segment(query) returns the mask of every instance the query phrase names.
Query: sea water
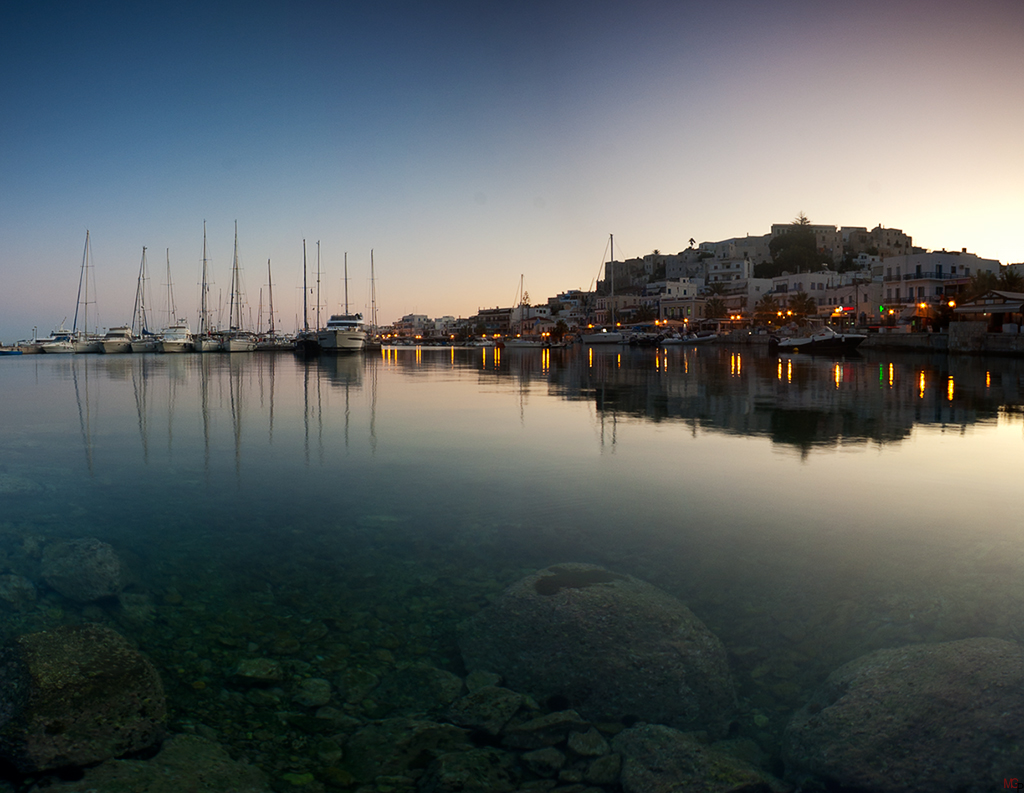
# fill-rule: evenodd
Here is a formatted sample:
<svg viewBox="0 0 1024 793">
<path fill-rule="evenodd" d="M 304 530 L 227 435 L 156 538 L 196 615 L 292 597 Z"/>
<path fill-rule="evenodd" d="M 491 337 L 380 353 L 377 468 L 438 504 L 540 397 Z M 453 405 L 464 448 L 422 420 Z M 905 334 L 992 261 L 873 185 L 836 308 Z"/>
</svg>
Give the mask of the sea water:
<svg viewBox="0 0 1024 793">
<path fill-rule="evenodd" d="M 202 731 L 275 775 L 317 770 L 315 742 L 279 715 L 289 702 L 243 696 L 232 674 L 243 657 L 279 658 L 294 679 L 313 676 L 334 681 L 339 706 L 366 719 L 376 717 L 370 686 L 391 670 L 414 661 L 465 675 L 456 642 L 457 626 L 517 579 L 553 563 L 590 562 L 649 581 L 682 600 L 725 644 L 740 696 L 738 731 L 776 756 L 786 720 L 835 667 L 874 649 L 979 636 L 1019 639 L 1024 617 L 1024 543 L 1017 495 L 1024 457 L 1023 364 L 1012 360 L 870 354 L 847 359 L 771 355 L 757 347 L 716 345 L 658 351 L 620 347 L 541 350 L 402 348 L 355 356 L 304 360 L 287 353 L 25 356 L 0 361 L 0 560 L 8 571 L 36 578 L 37 601 L 0 604 L 0 625 L 5 636 L 88 621 L 107 623 L 136 642 L 158 667 L 169 697 L 171 731 Z M 38 581 L 38 550 L 51 540 L 95 537 L 114 546 L 126 564 L 127 593 L 120 603 L 75 604 Z"/>
</svg>

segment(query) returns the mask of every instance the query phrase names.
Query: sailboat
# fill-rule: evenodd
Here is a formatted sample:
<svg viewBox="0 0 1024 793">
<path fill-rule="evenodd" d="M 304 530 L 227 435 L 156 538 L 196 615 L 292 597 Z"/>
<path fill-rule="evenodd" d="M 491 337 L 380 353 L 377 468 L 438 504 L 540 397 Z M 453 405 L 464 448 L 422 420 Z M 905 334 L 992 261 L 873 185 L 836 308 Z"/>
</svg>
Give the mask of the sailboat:
<svg viewBox="0 0 1024 793">
<path fill-rule="evenodd" d="M 230 297 L 229 322 L 229 327 L 227 331 L 221 334 L 223 342 L 223 349 L 228 352 L 245 352 L 255 350 L 256 342 L 253 334 L 243 329 L 243 300 L 238 253 L 237 221 L 236 221 Z"/>
<path fill-rule="evenodd" d="M 190 351 L 194 349 L 193 337 L 189 325 L 185 319 L 176 317 L 176 307 L 173 295 L 173 287 L 171 279 L 168 247 L 166 255 L 168 301 L 168 326 L 163 329 L 160 334 L 159 351 L 165 353 L 178 353 Z"/>
<path fill-rule="evenodd" d="M 221 338 L 215 332 L 211 324 L 209 305 L 209 280 L 207 250 L 207 241 L 206 226 L 204 220 L 204 232 L 201 291 L 201 301 L 198 331 L 194 338 L 194 349 L 199 352 L 215 352 L 223 349 Z"/>
<path fill-rule="evenodd" d="M 344 282 L 345 308 L 344 313 L 331 315 L 324 330 L 319 330 L 317 336 L 320 347 L 324 352 L 341 353 L 359 352 L 363 349 L 366 341 L 366 332 L 362 324 L 362 313 L 351 314 L 349 309 L 348 290 L 347 257 L 346 252 L 344 267 Z"/>
<path fill-rule="evenodd" d="M 308 315 L 308 297 L 307 274 L 306 244 L 304 238 L 303 243 L 303 328 L 295 337 L 293 348 L 296 353 L 307 356 L 319 354 L 320 349 L 316 333 L 310 330 Z"/>
<path fill-rule="evenodd" d="M 74 353 L 96 353 L 102 350 L 99 338 L 96 334 L 89 332 L 89 305 L 96 302 L 89 300 L 90 261 L 91 257 L 90 233 L 87 229 L 79 289 L 79 298 L 72 329 Z M 82 307 L 83 329 L 78 332 L 78 306 Z M 93 287 L 95 291 L 95 279 L 93 273 Z"/>
<path fill-rule="evenodd" d="M 138 279 L 132 327 L 131 328 L 133 339 L 130 346 L 132 352 L 159 352 L 159 336 L 149 330 L 147 311 L 146 291 L 147 273 L 146 254 L 147 248 L 143 245 Z"/>
<path fill-rule="evenodd" d="M 371 301 L 370 324 L 363 350 L 378 350 L 382 349 L 382 342 L 379 334 L 376 301 L 376 293 L 373 249 L 371 249 Z"/>
<path fill-rule="evenodd" d="M 584 344 L 618 344 L 625 343 L 626 339 L 625 334 L 618 330 L 615 320 L 615 313 L 614 292 L 615 286 L 614 275 L 615 271 L 614 264 L 614 244 L 613 235 L 609 235 L 610 245 L 610 257 L 608 267 L 611 271 L 610 277 L 611 281 L 610 296 L 610 321 L 609 326 L 593 329 L 589 332 L 581 334 L 581 339 Z"/>
<path fill-rule="evenodd" d="M 269 314 L 269 328 L 267 333 L 259 336 L 256 343 L 256 349 L 262 351 L 274 351 L 291 349 L 292 345 L 291 340 L 278 333 L 275 322 L 273 299 L 271 261 L 268 259 L 268 292 Z"/>
<path fill-rule="evenodd" d="M 538 348 L 544 346 L 542 340 L 538 338 L 523 337 L 522 330 L 526 315 L 529 308 L 527 296 L 524 290 L 524 276 L 521 275 L 519 290 L 513 304 L 518 306 L 519 316 L 516 333 L 507 337 L 501 342 L 501 346 L 508 349 Z"/>
</svg>

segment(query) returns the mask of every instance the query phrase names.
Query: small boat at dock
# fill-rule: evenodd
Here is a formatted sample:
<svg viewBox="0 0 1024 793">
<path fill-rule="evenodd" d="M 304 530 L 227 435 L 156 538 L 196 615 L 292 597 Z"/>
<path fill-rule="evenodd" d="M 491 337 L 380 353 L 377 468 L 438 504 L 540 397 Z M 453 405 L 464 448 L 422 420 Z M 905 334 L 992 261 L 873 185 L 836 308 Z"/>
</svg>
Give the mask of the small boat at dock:
<svg viewBox="0 0 1024 793">
<path fill-rule="evenodd" d="M 826 326 L 805 336 L 799 337 L 782 337 L 772 336 L 769 340 L 769 349 L 780 352 L 830 353 L 843 352 L 853 352 L 867 338 L 865 334 L 847 333 L 840 333 L 830 327 Z"/>
</svg>

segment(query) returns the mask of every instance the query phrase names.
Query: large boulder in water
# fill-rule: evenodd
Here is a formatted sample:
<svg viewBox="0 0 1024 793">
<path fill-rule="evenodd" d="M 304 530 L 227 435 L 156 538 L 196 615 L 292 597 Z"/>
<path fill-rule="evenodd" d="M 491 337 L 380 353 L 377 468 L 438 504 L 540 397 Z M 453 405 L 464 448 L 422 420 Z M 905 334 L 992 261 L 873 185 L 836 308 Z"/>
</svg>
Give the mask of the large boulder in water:
<svg viewBox="0 0 1024 793">
<path fill-rule="evenodd" d="M 1022 645 L 988 637 L 875 651 L 835 670 L 807 704 L 795 714 L 785 732 L 784 753 L 788 776 L 814 776 L 822 784 L 872 793 L 915 790 L 989 791 L 998 787 L 1004 778 L 1021 777 L 1024 766 L 1024 649 Z"/>
<path fill-rule="evenodd" d="M 24 772 L 44 771 L 69 766 L 81 766 L 148 749 L 163 740 L 166 709 L 161 681 L 155 667 L 116 632 L 99 625 L 65 626 L 52 631 L 21 635 L 0 650 L 0 755 Z"/>
<path fill-rule="evenodd" d="M 121 563 L 116 551 L 108 544 L 94 538 L 85 538 L 76 540 L 57 542 L 47 546 L 43 553 L 41 563 L 41 575 L 48 585 L 61 594 L 74 601 L 85 603 L 117 595 L 123 587 Z"/>
<path fill-rule="evenodd" d="M 494 603 L 463 624 L 459 643 L 467 669 L 501 673 L 508 687 L 543 700 L 562 698 L 585 718 L 594 721 L 633 718 L 689 730 L 703 729 L 714 735 L 724 734 L 735 706 L 735 695 L 723 645 L 684 604 L 648 583 L 589 564 L 560 564 L 540 571 L 511 586 Z"/>
</svg>

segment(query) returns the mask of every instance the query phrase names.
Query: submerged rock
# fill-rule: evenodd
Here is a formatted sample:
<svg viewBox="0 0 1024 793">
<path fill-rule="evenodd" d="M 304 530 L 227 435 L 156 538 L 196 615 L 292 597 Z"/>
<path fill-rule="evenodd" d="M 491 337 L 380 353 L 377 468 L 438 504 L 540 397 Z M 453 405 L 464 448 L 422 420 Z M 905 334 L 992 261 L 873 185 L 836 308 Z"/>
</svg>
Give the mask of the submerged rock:
<svg viewBox="0 0 1024 793">
<path fill-rule="evenodd" d="M 516 692 L 497 686 L 485 686 L 475 690 L 453 703 L 448 713 L 449 720 L 460 726 L 481 730 L 490 735 L 498 735 L 523 704 L 524 697 Z"/>
<path fill-rule="evenodd" d="M 28 579 L 23 576 L 11 574 L 0 575 L 0 599 L 15 608 L 20 609 L 36 600 L 37 594 L 34 584 Z"/>
<path fill-rule="evenodd" d="M 116 632 L 98 625 L 66 626 L 50 631 L 20 636 L 0 652 L 0 754 L 23 772 L 44 771 L 72 765 L 86 765 L 153 747 L 164 738 L 165 700 L 160 678 L 153 665 Z"/>
<path fill-rule="evenodd" d="M 419 793 L 511 793 L 516 790 L 520 776 L 514 755 L 492 748 L 484 748 L 443 754 L 433 762 L 418 787 Z"/>
<path fill-rule="evenodd" d="M 838 668 L 790 722 L 784 737 L 784 756 L 790 775 L 812 775 L 825 783 L 873 793 L 913 790 L 957 790 L 966 793 L 992 790 L 1003 779 L 1021 775 L 1024 740 L 1024 648 L 1019 644 L 991 638 L 977 638 L 931 645 L 917 645 L 873 652 Z"/>
<path fill-rule="evenodd" d="M 241 682 L 258 683 L 270 683 L 282 681 L 284 677 L 284 672 L 280 662 L 267 658 L 248 658 L 239 661 L 233 675 L 234 679 Z"/>
<path fill-rule="evenodd" d="M 256 767 L 231 760 L 226 751 L 214 742 L 198 736 L 178 735 L 166 741 L 158 754 L 150 760 L 111 760 L 87 771 L 81 781 L 55 787 L 62 793 L 92 793 L 99 790 L 108 793 L 227 793 L 271 793 L 265 775 Z"/>
<path fill-rule="evenodd" d="M 385 676 L 373 693 L 374 699 L 389 712 L 410 716 L 442 713 L 459 696 L 463 688 L 462 679 L 452 673 L 424 664 L 413 664 L 393 671 Z"/>
<path fill-rule="evenodd" d="M 49 586 L 69 599 L 85 603 L 117 595 L 123 587 L 120 558 L 111 546 L 93 537 L 49 544 L 42 554 L 41 569 L 42 577 Z"/>
<path fill-rule="evenodd" d="M 679 791 L 692 791 L 696 793 L 770 793 L 792 789 L 737 758 L 717 751 L 697 740 L 694 736 L 660 725 L 641 725 L 623 731 L 612 740 L 612 747 L 623 758 L 620 782 L 625 793 L 675 793 Z"/>
<path fill-rule="evenodd" d="M 368 782 L 379 776 L 401 774 L 411 769 L 423 769 L 436 758 L 450 752 L 470 749 L 466 731 L 452 725 L 414 719 L 394 718 L 371 723 L 354 734 L 345 745 L 345 768 L 357 781 Z"/>
<path fill-rule="evenodd" d="M 462 627 L 460 645 L 467 668 L 500 673 L 510 688 L 544 700 L 563 700 L 590 721 L 633 719 L 666 724 L 683 729 L 704 729 L 717 736 L 724 734 L 735 706 L 735 696 L 723 645 L 684 604 L 651 585 L 627 575 L 618 574 L 595 565 L 565 564 L 548 568 L 518 582 L 504 592 L 496 602 L 467 621 Z"/>
</svg>

